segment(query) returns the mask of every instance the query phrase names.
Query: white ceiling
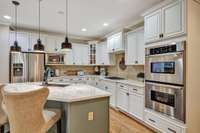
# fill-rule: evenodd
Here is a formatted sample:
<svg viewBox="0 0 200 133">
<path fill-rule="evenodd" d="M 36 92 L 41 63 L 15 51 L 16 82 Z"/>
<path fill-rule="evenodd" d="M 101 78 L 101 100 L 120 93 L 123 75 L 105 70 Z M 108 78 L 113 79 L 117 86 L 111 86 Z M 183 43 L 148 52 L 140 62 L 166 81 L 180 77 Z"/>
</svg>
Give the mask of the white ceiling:
<svg viewBox="0 0 200 133">
<path fill-rule="evenodd" d="M 86 37 L 99 37 L 104 35 L 110 32 L 123 26 L 128 25 L 140 19 L 141 19 L 141 15 L 144 11 L 163 0 L 69 0 L 69 34 Z M 41 10 L 41 26 L 42 30 L 64 33 L 65 32 L 65 0 L 42 0 L 41 5 L 42 9 Z M 19 8 L 18 20 L 21 27 L 29 28 L 33 28 L 33 29 L 37 28 L 38 22 L 38 0 L 18 0 L 21 4 Z M 11 3 L 11 0 L 0 0 L 0 22 L 9 22 L 3 18 L 4 15 L 8 15 L 13 16 L 14 13 L 13 6 Z M 109 23 L 109 27 L 104 27 L 103 24 L 105 22 Z M 85 28 L 89 31 L 83 32 L 81 31 L 82 28 Z M 59 11 L 63 11 L 64 14 L 58 14 Z M 14 20 L 10 20 L 11 22 Z"/>
</svg>

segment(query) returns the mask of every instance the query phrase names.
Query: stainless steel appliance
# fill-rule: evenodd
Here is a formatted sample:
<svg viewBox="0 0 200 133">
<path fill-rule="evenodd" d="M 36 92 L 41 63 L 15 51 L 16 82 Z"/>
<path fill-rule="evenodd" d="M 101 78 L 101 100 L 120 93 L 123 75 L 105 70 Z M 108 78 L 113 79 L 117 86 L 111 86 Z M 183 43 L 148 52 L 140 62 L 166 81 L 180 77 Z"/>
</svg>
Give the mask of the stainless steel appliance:
<svg viewBox="0 0 200 133">
<path fill-rule="evenodd" d="M 145 67 L 145 102 L 145 107 L 164 114 L 169 116 L 180 121 L 185 122 L 185 42 L 175 42 L 177 43 L 168 44 L 163 46 L 146 48 Z"/>
<path fill-rule="evenodd" d="M 182 42 L 175 43 L 177 44 L 153 48 L 148 48 L 146 49 L 145 68 L 145 78 L 146 80 L 162 82 L 168 83 L 173 84 L 171 83 L 182 85 L 184 84 L 184 75 L 185 51 L 185 44 L 186 43 Z"/>
<path fill-rule="evenodd" d="M 146 82 L 145 93 L 146 94 L 145 105 L 146 107 L 162 113 L 167 115 L 171 117 L 172 118 L 174 118 L 184 122 L 185 120 L 185 110 L 184 87 L 161 84 L 156 83 Z"/>
<path fill-rule="evenodd" d="M 62 54 L 47 54 L 47 63 L 50 64 L 64 64 L 64 56 L 66 55 Z"/>
<path fill-rule="evenodd" d="M 45 60 L 45 54 L 43 53 L 32 53 L 24 52 L 20 53 L 12 52 L 10 54 L 10 82 L 12 83 L 29 82 L 34 82 L 43 81 L 44 70 Z"/>
</svg>

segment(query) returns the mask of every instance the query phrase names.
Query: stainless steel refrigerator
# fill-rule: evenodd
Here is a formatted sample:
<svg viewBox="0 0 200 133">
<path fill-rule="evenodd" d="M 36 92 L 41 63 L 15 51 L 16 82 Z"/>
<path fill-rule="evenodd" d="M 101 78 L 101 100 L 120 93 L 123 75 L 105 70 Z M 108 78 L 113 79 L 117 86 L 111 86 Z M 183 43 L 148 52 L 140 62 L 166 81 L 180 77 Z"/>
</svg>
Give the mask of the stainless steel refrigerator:
<svg viewBox="0 0 200 133">
<path fill-rule="evenodd" d="M 10 83 L 15 83 L 32 82 L 38 82 L 43 81 L 44 72 L 45 66 L 45 53 L 23 52 L 19 53 L 15 52 L 11 52 L 13 53 L 10 53 Z"/>
</svg>

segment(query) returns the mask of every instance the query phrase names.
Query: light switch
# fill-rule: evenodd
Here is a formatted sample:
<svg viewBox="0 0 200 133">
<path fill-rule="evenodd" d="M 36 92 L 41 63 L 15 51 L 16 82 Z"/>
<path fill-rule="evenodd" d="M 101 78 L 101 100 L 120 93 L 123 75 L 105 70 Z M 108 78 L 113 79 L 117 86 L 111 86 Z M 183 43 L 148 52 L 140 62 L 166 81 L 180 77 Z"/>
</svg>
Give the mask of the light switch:
<svg viewBox="0 0 200 133">
<path fill-rule="evenodd" d="M 94 117 L 94 113 L 93 112 L 89 112 L 88 115 L 88 119 L 89 121 L 93 121 Z"/>
</svg>

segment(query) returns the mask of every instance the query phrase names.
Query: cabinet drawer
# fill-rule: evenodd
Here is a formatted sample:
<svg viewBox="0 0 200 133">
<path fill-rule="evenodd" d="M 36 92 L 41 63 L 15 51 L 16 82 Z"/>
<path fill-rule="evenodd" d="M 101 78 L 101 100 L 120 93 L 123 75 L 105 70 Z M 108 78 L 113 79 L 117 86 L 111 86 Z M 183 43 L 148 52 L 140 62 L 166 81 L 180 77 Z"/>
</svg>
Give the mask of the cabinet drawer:
<svg viewBox="0 0 200 133">
<path fill-rule="evenodd" d="M 164 122 L 163 126 L 163 130 L 168 133 L 182 133 L 182 128 L 177 126 L 173 124 L 168 122 Z"/>
<path fill-rule="evenodd" d="M 130 88 L 126 85 L 122 84 L 119 83 L 117 86 L 118 89 L 122 89 L 128 91 L 129 89 Z"/>
<path fill-rule="evenodd" d="M 182 133 L 184 132 L 184 128 L 181 126 L 177 124 L 163 118 L 151 112 L 145 110 L 145 122 L 146 122 L 151 126 L 165 133 Z"/>
<path fill-rule="evenodd" d="M 130 86 L 129 89 L 130 93 L 135 93 L 143 95 L 144 93 L 144 88 L 137 87 L 135 86 Z"/>
<path fill-rule="evenodd" d="M 145 117 L 144 115 L 145 119 L 145 123 L 146 122 L 152 126 L 156 128 L 160 128 L 160 120 L 155 116 L 150 113 L 146 112 L 145 113 Z"/>
</svg>

